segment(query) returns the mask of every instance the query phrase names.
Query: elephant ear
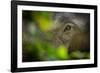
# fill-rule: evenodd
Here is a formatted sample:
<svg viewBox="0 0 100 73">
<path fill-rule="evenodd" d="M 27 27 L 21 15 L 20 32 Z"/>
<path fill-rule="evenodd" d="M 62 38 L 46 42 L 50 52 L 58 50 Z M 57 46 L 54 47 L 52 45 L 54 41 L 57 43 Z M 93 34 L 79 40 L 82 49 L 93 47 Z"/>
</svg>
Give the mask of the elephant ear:
<svg viewBox="0 0 100 73">
<path fill-rule="evenodd" d="M 74 37 L 73 37 L 71 42 L 70 45 L 70 50 L 77 50 L 86 51 L 90 51 L 89 48 L 90 50 L 90 45 L 89 34 L 87 33 L 78 33 L 80 34 L 76 34 L 74 39 Z"/>
</svg>

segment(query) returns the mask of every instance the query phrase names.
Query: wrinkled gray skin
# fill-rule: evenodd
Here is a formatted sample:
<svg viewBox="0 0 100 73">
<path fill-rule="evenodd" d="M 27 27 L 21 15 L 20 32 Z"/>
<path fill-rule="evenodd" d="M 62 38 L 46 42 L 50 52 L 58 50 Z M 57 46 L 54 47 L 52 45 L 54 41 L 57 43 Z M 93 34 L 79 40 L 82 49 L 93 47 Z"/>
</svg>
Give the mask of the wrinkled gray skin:
<svg viewBox="0 0 100 73">
<path fill-rule="evenodd" d="M 53 39 L 54 43 L 53 44 L 57 46 L 61 45 L 62 44 L 66 46 L 67 49 L 68 47 L 69 51 L 76 50 L 80 49 L 78 50 L 86 50 L 84 51 L 88 50 L 89 52 L 90 46 L 90 27 L 89 29 L 90 25 L 90 18 L 89 14 L 73 13 L 54 13 L 53 15 L 54 25 L 55 23 L 58 27 L 53 30 L 52 31 L 53 35 L 54 35 Z"/>
</svg>

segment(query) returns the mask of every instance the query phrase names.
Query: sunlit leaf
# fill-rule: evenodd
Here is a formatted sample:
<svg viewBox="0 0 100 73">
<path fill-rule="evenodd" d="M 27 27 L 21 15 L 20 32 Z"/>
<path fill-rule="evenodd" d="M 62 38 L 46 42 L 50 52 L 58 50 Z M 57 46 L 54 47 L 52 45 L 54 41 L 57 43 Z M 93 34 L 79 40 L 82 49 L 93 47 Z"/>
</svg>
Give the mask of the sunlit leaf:
<svg viewBox="0 0 100 73">
<path fill-rule="evenodd" d="M 66 48 L 62 45 L 58 47 L 56 53 L 58 58 L 61 59 L 68 59 L 68 49 Z"/>
<path fill-rule="evenodd" d="M 43 31 L 46 31 L 51 29 L 53 25 L 53 20 L 52 22 L 51 17 L 52 13 L 48 12 L 43 12 L 35 11 L 37 12 L 33 12 L 32 15 L 33 19 L 37 24 L 39 28 Z"/>
</svg>

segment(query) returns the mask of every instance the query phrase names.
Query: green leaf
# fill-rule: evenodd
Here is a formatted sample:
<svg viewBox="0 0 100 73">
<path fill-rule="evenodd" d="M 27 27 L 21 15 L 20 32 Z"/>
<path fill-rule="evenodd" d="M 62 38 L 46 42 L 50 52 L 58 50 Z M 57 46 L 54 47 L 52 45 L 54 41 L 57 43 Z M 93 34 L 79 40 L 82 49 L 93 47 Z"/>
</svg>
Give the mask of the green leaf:
<svg viewBox="0 0 100 73">
<path fill-rule="evenodd" d="M 58 58 L 61 59 L 68 59 L 68 49 L 66 48 L 62 45 L 58 47 L 56 53 Z"/>
</svg>

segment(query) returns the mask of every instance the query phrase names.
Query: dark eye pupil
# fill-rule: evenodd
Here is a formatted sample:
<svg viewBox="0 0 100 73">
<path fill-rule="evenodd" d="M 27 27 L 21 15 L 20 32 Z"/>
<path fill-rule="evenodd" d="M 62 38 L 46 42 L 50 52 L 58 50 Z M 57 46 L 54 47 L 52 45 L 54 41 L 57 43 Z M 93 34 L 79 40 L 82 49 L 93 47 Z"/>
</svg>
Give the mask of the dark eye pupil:
<svg viewBox="0 0 100 73">
<path fill-rule="evenodd" d="M 67 25 L 64 30 L 64 32 L 70 30 L 71 28 L 71 26 L 69 25 Z"/>
</svg>

